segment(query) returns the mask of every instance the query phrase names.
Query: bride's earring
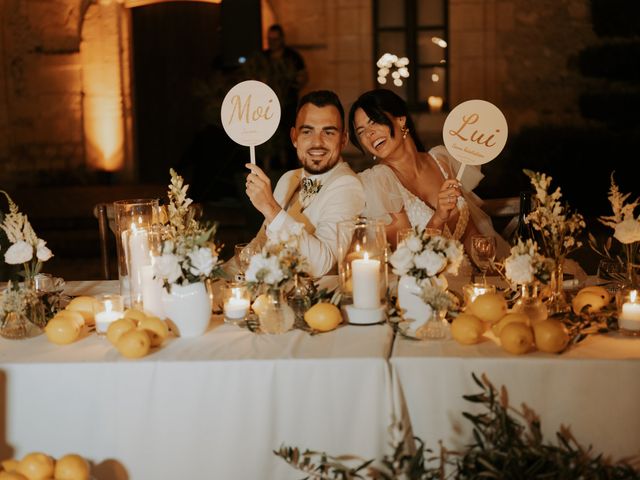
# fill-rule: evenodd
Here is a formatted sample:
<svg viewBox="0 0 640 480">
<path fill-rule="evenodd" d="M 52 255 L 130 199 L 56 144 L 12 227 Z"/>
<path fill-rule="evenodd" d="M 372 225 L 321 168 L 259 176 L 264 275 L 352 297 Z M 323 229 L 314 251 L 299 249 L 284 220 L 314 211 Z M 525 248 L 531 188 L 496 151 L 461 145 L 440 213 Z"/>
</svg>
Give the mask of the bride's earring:
<svg viewBox="0 0 640 480">
<path fill-rule="evenodd" d="M 407 127 L 404 125 L 403 124 L 400 130 L 401 130 L 402 138 L 405 139 L 406 139 L 407 135 L 408 135 L 409 131 L 408 127 Z"/>
<path fill-rule="evenodd" d="M 372 159 L 374 162 L 377 161 L 377 156 L 373 155 Z"/>
</svg>

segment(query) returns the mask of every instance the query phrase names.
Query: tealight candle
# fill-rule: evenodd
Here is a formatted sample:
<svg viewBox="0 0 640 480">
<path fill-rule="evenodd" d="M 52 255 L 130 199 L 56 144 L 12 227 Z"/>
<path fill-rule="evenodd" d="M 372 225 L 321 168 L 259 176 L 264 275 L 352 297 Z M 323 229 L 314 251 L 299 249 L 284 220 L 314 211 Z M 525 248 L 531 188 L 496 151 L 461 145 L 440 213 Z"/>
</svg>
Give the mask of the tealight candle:
<svg viewBox="0 0 640 480">
<path fill-rule="evenodd" d="M 640 301 L 637 290 L 631 290 L 621 307 L 618 320 L 618 324 L 620 328 L 629 331 L 640 332 Z"/>
<path fill-rule="evenodd" d="M 97 297 L 97 301 L 94 305 L 94 312 L 96 333 L 100 335 L 106 334 L 108 328 L 111 323 L 123 317 L 124 313 L 123 301 L 122 296 L 118 295 L 105 294 Z"/>
<path fill-rule="evenodd" d="M 364 258 L 358 259 L 352 261 L 352 275 L 353 303 L 355 308 L 364 309 L 377 309 L 380 305 L 380 260 L 369 259 L 368 252 L 364 252 Z"/>
<path fill-rule="evenodd" d="M 439 96 L 429 96 L 427 101 L 431 112 L 433 113 L 437 113 L 441 111 L 443 104 L 443 98 Z"/>
<path fill-rule="evenodd" d="M 225 297 L 223 305 L 225 320 L 230 323 L 236 323 L 244 319 L 248 312 L 250 307 L 250 302 L 249 293 L 245 286 L 238 283 L 232 283 L 227 286 L 225 293 Z"/>
</svg>

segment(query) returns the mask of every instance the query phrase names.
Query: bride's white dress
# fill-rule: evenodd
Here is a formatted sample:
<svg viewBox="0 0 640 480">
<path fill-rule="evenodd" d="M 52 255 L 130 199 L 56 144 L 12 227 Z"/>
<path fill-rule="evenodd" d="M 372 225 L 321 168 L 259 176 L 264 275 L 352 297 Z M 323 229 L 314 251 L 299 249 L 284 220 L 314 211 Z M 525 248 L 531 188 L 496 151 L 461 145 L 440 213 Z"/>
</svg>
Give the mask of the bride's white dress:
<svg viewBox="0 0 640 480">
<path fill-rule="evenodd" d="M 421 229 L 425 228 L 435 212 L 433 208 L 404 187 L 391 168 L 381 163 L 358 174 L 363 184 L 366 197 L 365 216 L 371 218 L 377 218 L 383 220 L 385 224 L 391 223 L 391 215 L 404 210 L 412 226 Z M 492 235 L 498 239 L 499 249 L 508 254 L 508 244 L 494 231 L 490 218 L 480 207 L 483 201 L 470 190 L 476 187 L 483 177 L 478 166 L 467 166 L 462 177 L 462 196 L 458 198 L 457 208 L 460 213 L 456 227 L 453 233 L 445 229 L 445 234 L 457 239 L 462 238 L 470 217 L 481 234 Z M 433 147 L 428 153 L 435 159 L 445 179 L 449 178 L 449 171 L 456 175 L 460 166 L 459 162 L 449 155 L 444 146 Z"/>
</svg>

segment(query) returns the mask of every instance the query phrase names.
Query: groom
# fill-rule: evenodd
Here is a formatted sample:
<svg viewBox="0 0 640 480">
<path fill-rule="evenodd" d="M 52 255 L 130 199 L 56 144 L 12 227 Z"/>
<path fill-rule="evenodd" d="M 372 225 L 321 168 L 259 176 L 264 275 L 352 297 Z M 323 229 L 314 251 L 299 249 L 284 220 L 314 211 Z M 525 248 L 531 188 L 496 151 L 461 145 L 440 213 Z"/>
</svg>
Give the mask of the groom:
<svg viewBox="0 0 640 480">
<path fill-rule="evenodd" d="M 265 216 L 266 238 L 273 238 L 281 231 L 291 229 L 292 224 L 299 223 L 305 225 L 299 243 L 300 252 L 308 259 L 312 277 L 319 277 L 334 270 L 338 258 L 337 245 L 337 223 L 360 215 L 364 207 L 364 193 L 360 180 L 340 155 L 348 139 L 344 123 L 344 111 L 339 99 L 333 91 L 312 91 L 301 98 L 297 107 L 295 126 L 291 128 L 290 135 L 302 168 L 286 172 L 280 179 L 272 193 L 270 180 L 257 165 L 245 164 L 250 171 L 246 183 L 246 192 L 251 202 Z M 260 232 L 254 242 L 259 240 Z"/>
</svg>

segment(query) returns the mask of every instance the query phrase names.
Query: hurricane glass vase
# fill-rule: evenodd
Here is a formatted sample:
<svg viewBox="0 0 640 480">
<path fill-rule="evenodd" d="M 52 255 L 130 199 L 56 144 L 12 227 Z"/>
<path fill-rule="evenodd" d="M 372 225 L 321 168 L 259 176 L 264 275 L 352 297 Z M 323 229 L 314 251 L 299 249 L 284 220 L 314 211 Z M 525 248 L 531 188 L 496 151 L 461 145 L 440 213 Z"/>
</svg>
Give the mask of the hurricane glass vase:
<svg viewBox="0 0 640 480">
<path fill-rule="evenodd" d="M 287 332 L 293 328 L 295 321 L 295 315 L 294 311 L 288 304 L 285 297 L 284 292 L 281 288 L 270 288 L 266 293 L 267 300 L 265 308 L 259 313 L 259 321 L 261 332 L 269 334 L 279 334 Z"/>
<path fill-rule="evenodd" d="M 547 305 L 548 313 L 552 315 L 559 313 L 564 313 L 569 311 L 570 307 L 567 302 L 564 290 L 564 257 L 561 257 L 555 260 L 554 267 L 551 276 L 551 284 L 550 282 L 551 292 L 550 296 L 547 300 Z"/>
<path fill-rule="evenodd" d="M 548 310 L 539 293 L 539 285 L 536 281 L 529 283 L 520 285 L 520 297 L 514 305 L 512 309 L 515 312 L 527 314 L 532 324 L 547 319 L 548 315 Z"/>
</svg>

